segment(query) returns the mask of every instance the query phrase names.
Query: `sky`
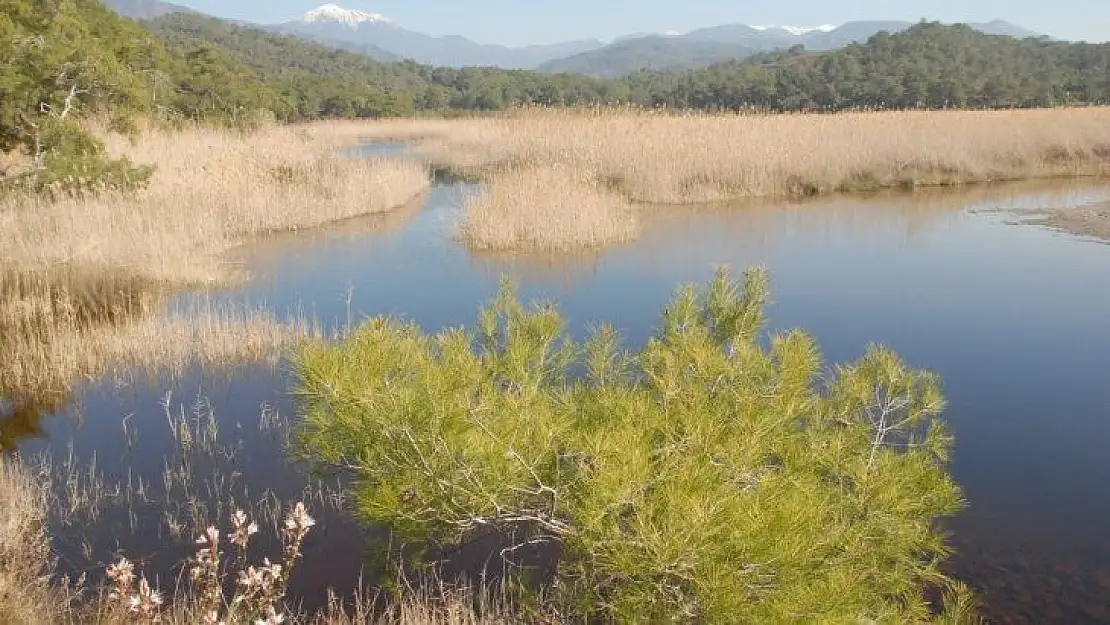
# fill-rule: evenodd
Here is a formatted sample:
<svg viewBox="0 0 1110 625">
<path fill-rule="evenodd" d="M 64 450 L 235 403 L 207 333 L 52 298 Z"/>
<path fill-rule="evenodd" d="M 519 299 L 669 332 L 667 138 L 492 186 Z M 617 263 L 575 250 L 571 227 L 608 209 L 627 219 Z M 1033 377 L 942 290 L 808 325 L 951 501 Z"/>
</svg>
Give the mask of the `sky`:
<svg viewBox="0 0 1110 625">
<path fill-rule="evenodd" d="M 434 35 L 458 34 L 483 43 L 523 45 L 583 38 L 605 39 L 639 32 L 689 31 L 697 28 L 732 23 L 809 27 L 858 20 L 917 20 L 924 18 L 946 22 L 983 22 L 998 18 L 1059 38 L 1093 41 L 1110 41 L 1110 0 L 863 0 L 669 0 L 665 2 L 658 0 L 330 0 L 345 8 L 382 13 L 404 28 Z M 170 0 L 219 17 L 240 19 L 262 23 L 275 23 L 289 20 L 329 0 Z"/>
</svg>

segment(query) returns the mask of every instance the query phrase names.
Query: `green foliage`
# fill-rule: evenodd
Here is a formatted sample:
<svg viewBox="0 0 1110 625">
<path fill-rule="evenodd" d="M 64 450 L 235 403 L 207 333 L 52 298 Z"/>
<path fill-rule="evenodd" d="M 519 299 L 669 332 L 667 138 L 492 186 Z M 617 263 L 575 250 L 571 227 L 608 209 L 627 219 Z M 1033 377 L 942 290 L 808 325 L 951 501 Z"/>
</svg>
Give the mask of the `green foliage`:
<svg viewBox="0 0 1110 625">
<path fill-rule="evenodd" d="M 35 139 L 37 148 L 41 156 L 40 162 L 31 170 L 7 179 L 0 179 L 0 190 L 27 192 L 54 196 L 73 195 L 111 190 L 126 192 L 136 191 L 147 186 L 155 168 L 148 165 L 136 165 L 127 158 L 109 158 L 101 141 L 85 130 L 74 120 L 48 117 L 40 121 Z"/>
<path fill-rule="evenodd" d="M 435 68 L 408 61 L 384 63 L 367 56 L 330 47 L 288 35 L 280 35 L 195 14 L 176 13 L 143 23 L 172 51 L 183 55 L 200 46 L 210 47 L 280 93 L 283 105 L 273 109 L 283 119 L 354 118 L 405 116 L 418 111 L 497 110 L 524 105 L 574 105 L 622 101 L 624 93 L 620 84 L 579 76 L 551 76 L 534 72 L 479 68 Z M 246 82 L 238 90 L 257 89 Z"/>
<path fill-rule="evenodd" d="M 110 190 L 130 192 L 145 188 L 154 172 L 154 167 L 147 165 L 137 165 L 125 157 L 113 159 L 94 154 L 58 150 L 47 155 L 44 169 L 30 174 L 22 181 L 27 189 L 37 193 L 47 192 L 53 195 L 70 195 Z"/>
<path fill-rule="evenodd" d="M 133 115 L 149 111 L 153 101 L 145 84 L 144 71 L 160 61 L 160 47 L 154 37 L 136 25 L 115 15 L 96 0 L 0 0 L 0 99 L 0 150 L 21 150 L 33 158 L 33 169 L 13 179 L 0 181 L 2 187 L 56 193 L 90 192 L 105 189 L 131 190 L 143 186 L 152 174 L 148 167 L 136 167 L 124 159 L 107 159 L 102 144 L 78 124 L 82 116 L 94 113 L 112 113 L 117 127 Z"/>
<path fill-rule="evenodd" d="M 626 78 L 635 102 L 677 108 L 740 110 L 750 108 L 781 110 L 816 110 L 938 108 L 990 108 L 1035 107 L 1080 104 L 1104 104 L 1110 101 L 1110 44 L 1069 43 L 983 34 L 967 26 L 922 22 L 899 34 L 878 33 L 865 44 L 852 44 L 840 50 L 815 54 L 798 48 L 783 52 L 762 54 L 743 60 L 686 72 L 642 72 Z"/>
<path fill-rule="evenodd" d="M 139 110 L 147 109 L 150 104 L 139 67 L 127 62 L 151 46 L 158 47 L 153 37 L 136 25 L 120 18 L 94 0 L 0 0 L 0 149 L 6 150 L 29 145 L 44 119 L 76 117 L 82 113 L 115 107 Z"/>
<path fill-rule="evenodd" d="M 200 45 L 217 50 L 227 63 L 241 66 L 244 77 L 234 88 L 242 101 L 246 93 L 271 91 L 261 100 L 282 119 L 396 116 L 422 111 L 500 110 L 520 106 L 564 106 L 622 104 L 704 110 L 837 110 L 870 108 L 1023 107 L 1109 102 L 1110 93 L 1110 44 L 1091 45 L 986 35 L 965 26 L 922 23 L 895 35 L 880 33 L 864 43 L 825 53 L 810 53 L 799 47 L 694 70 L 659 71 L 688 62 L 690 58 L 656 58 L 651 38 L 626 43 L 625 69 L 650 68 L 619 79 L 602 80 L 585 76 L 487 68 L 433 68 L 410 61 L 387 63 L 289 36 L 273 34 L 198 15 L 172 14 L 144 23 L 175 53 L 186 55 Z M 698 64 L 702 50 L 687 50 Z"/>
<path fill-rule="evenodd" d="M 612 328 L 602 327 L 582 345 L 566 336 L 564 319 L 550 306 L 524 307 L 508 287 L 481 313 L 476 330 L 453 329 L 431 337 L 412 324 L 381 318 L 368 321 L 340 344 L 308 346 L 299 357 L 299 396 L 304 413 L 303 440 L 319 461 L 353 467 L 358 479 L 357 507 L 367 521 L 386 525 L 408 553 L 430 556 L 435 546 L 462 546 L 489 534 L 514 538 L 519 549 L 542 542 L 557 543 L 562 554 L 553 588 L 557 609 L 575 618 L 626 621 L 780 622 L 797 620 L 906 622 L 930 620 L 925 585 L 949 586 L 937 567 L 949 551 L 935 521 L 961 509 L 960 491 L 943 469 L 952 442 L 939 418 L 943 403 L 935 376 L 908 368 L 894 353 L 879 347 L 827 375 L 813 340 L 798 331 L 761 338 L 766 280 L 759 270 L 737 285 L 723 269 L 706 289 L 684 288 L 665 310 L 656 335 L 637 353 L 623 351 Z"/>
</svg>

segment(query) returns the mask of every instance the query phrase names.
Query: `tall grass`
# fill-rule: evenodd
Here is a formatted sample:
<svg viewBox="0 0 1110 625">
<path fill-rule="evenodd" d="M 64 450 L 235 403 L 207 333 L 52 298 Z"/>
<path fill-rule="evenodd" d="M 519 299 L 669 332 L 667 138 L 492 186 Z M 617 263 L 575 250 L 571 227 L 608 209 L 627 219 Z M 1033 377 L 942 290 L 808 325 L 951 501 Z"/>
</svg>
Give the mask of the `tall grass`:
<svg viewBox="0 0 1110 625">
<path fill-rule="evenodd" d="M 220 365 L 245 362 L 274 362 L 288 345 L 321 335 L 315 323 L 302 317 L 281 318 L 263 308 L 216 306 L 199 298 L 155 314 L 164 293 L 154 284 L 119 273 L 69 272 L 44 278 L 36 275 L 0 274 L 0 341 L 6 356 L 0 360 L 0 394 L 39 400 L 69 392 L 77 382 L 107 375 L 125 383 L 140 375 L 164 372 L 177 376 L 191 364 Z"/>
<path fill-rule="evenodd" d="M 180 370 L 190 361 L 213 363 L 275 357 L 286 344 L 314 333 L 305 320 L 284 321 L 262 311 L 215 310 L 201 307 L 171 315 L 153 315 L 169 286 L 202 285 L 238 278 L 227 252 L 258 235 L 311 227 L 368 214 L 382 214 L 410 203 L 431 185 L 425 167 L 412 161 L 347 158 L 334 153 L 337 148 L 358 140 L 350 131 L 319 124 L 302 127 L 272 127 L 247 135 L 223 130 L 195 128 L 182 132 L 147 130 L 133 139 L 104 132 L 111 153 L 158 166 L 150 187 L 135 195 L 106 195 L 59 198 L 13 195 L 0 198 L 0 346 L 6 353 L 0 364 L 0 394 L 65 392 L 78 379 L 110 373 L 129 376 L 133 371 Z"/>
<path fill-rule="evenodd" d="M 499 117 L 457 120 L 393 120 L 364 125 L 362 137 L 416 141 L 420 152 L 436 166 L 489 183 L 488 194 L 469 202 L 462 237 L 476 249 L 538 248 L 561 249 L 630 238 L 636 230 L 614 197 L 650 204 L 692 204 L 752 198 L 796 196 L 1072 176 L 1096 176 L 1110 173 L 1110 108 L 1017 111 L 934 111 L 851 113 L 834 115 L 679 115 L 637 111 L 565 111 L 531 110 Z"/>
<path fill-rule="evenodd" d="M 468 199 L 460 233 L 467 245 L 480 250 L 498 250 L 524 247 L 532 249 L 557 250 L 595 246 L 629 240 L 637 236 L 638 222 L 631 203 L 618 194 L 599 187 L 588 176 L 562 165 L 550 165 L 532 169 L 517 169 L 497 174 L 491 177 L 482 191 Z"/>
<path fill-rule="evenodd" d="M 854 113 L 831 115 L 666 115 L 646 113 L 533 111 L 500 118 L 449 121 L 383 122 L 365 131 L 376 137 L 423 137 L 423 149 L 435 162 L 463 173 L 484 175 L 504 168 L 562 164 L 596 176 L 634 201 L 653 203 L 690 203 L 762 196 L 794 195 L 929 185 L 946 185 L 1044 177 L 1105 174 L 1110 172 L 1110 108 L 988 111 L 953 111 Z"/>
<path fill-rule="evenodd" d="M 47 493 L 41 482 L 22 469 L 17 460 L 0 456 L 0 622 L 24 625 L 47 625 L 64 621 L 61 617 L 67 610 L 67 594 L 60 588 L 51 586 L 46 576 L 50 573 L 51 552 L 45 524 L 48 504 Z"/>
<path fill-rule="evenodd" d="M 430 182 L 423 167 L 410 161 L 348 158 L 332 153 L 341 140 L 328 135 L 324 125 L 301 128 L 270 128 L 251 135 L 202 128 L 176 133 L 149 130 L 132 142 L 117 136 L 110 137 L 111 152 L 158 166 L 150 187 L 136 196 L 107 195 L 54 201 L 33 197 L 0 198 L 0 264 L 26 271 L 69 266 L 126 270 L 133 275 L 161 281 L 205 283 L 230 277 L 220 255 L 249 237 L 270 232 L 310 227 L 359 215 L 384 212 L 405 204 L 427 190 Z"/>
</svg>

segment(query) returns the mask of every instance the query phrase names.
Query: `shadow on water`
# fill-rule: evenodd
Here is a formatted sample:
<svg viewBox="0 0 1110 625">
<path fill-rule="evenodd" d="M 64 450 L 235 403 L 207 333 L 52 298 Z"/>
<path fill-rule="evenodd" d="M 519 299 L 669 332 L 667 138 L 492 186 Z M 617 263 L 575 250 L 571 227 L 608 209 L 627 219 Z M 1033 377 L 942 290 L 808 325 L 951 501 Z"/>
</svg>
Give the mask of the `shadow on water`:
<svg viewBox="0 0 1110 625">
<path fill-rule="evenodd" d="M 14 450 L 27 441 L 35 439 L 42 439 L 47 436 L 43 422 L 44 418 L 61 410 L 69 402 L 61 400 L 49 401 L 9 397 L 0 398 L 0 450 Z"/>
<path fill-rule="evenodd" d="M 929 192 L 692 207 L 641 207 L 643 235 L 630 244 L 570 254 L 471 254 L 454 237 L 467 183 L 434 187 L 425 200 L 386 215 L 354 219 L 322 229 L 277 235 L 238 250 L 231 260 L 244 264 L 255 279 L 240 287 L 204 294 L 216 303 L 266 302 L 278 313 L 305 309 L 333 328 L 378 313 L 404 316 L 431 330 L 473 322 L 478 308 L 495 290 L 502 273 L 519 280 L 522 297 L 554 299 L 578 336 L 592 322 L 611 321 L 636 346 L 653 332 L 659 312 L 679 284 L 706 280 L 718 264 L 767 266 L 773 279 L 769 329 L 804 328 L 816 337 L 830 363 L 853 359 L 872 341 L 888 343 L 912 364 L 939 372 L 949 400 L 947 415 L 957 441 L 953 468 L 970 501 L 970 509 L 952 524 L 957 553 L 951 569 L 983 592 L 989 615 L 999 622 L 1106 622 L 1104 597 L 1110 592 L 1110 550 L 1101 547 L 1110 516 L 1110 500 L 1102 495 L 1110 477 L 1110 394 L 1104 382 L 1110 363 L 1110 249 L 1042 229 L 1007 225 L 1006 214 L 1110 198 L 1110 189 L 1080 184 L 1036 183 Z M 288 390 L 296 383 L 287 365 L 214 376 L 198 368 L 175 384 L 116 388 L 107 381 L 81 387 L 70 404 L 0 403 L 4 441 L 20 442 L 25 454 L 40 453 L 86 466 L 95 458 L 107 484 L 144 482 L 145 499 L 132 497 L 80 523 L 56 523 L 67 571 L 97 571 L 121 548 L 168 580 L 191 550 L 189 536 L 173 537 L 166 497 L 195 501 L 192 509 L 170 507 L 177 520 L 226 519 L 226 499 L 260 508 L 264 502 L 309 498 L 322 531 L 309 539 L 305 560 L 293 579 L 293 597 L 318 606 L 328 585 L 343 593 L 354 588 L 365 569 L 366 545 L 381 545 L 384 536 L 363 529 L 346 513 L 333 481 L 316 484 L 287 453 L 287 430 L 272 425 L 296 421 Z M 178 472 L 181 445 L 173 414 L 198 427 L 212 421 L 218 435 L 207 457 Z M 463 574 L 485 564 L 481 556 L 462 554 L 452 565 Z M 164 475 L 190 475 L 190 490 Z"/>
</svg>

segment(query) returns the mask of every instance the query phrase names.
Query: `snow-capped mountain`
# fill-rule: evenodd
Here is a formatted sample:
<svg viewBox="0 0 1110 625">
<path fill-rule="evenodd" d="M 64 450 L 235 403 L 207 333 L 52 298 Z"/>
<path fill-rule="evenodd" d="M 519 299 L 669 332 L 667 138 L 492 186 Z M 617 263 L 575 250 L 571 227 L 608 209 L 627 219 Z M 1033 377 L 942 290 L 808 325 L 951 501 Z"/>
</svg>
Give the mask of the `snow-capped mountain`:
<svg viewBox="0 0 1110 625">
<path fill-rule="evenodd" d="M 779 30 L 784 31 L 796 37 L 801 37 L 812 32 L 830 32 L 836 29 L 836 26 L 827 24 L 822 26 L 812 27 L 786 26 L 771 25 L 769 26 L 752 26 L 752 28 L 758 31 L 770 31 Z"/>
<path fill-rule="evenodd" d="M 360 52 L 376 49 L 384 50 L 396 57 L 412 59 L 422 63 L 444 66 L 494 66 L 525 69 L 534 68 L 547 61 L 601 48 L 604 44 L 597 40 L 582 40 L 514 48 L 500 45 L 480 44 L 460 36 L 451 35 L 439 37 L 404 29 L 383 14 L 347 9 L 333 3 L 328 3 L 304 13 L 299 19 L 275 26 L 277 30 Z"/>
<path fill-rule="evenodd" d="M 356 30 L 360 24 L 367 23 L 391 24 L 392 20 L 382 14 L 363 11 L 345 9 L 334 3 L 327 3 L 307 12 L 300 17 L 300 21 L 307 23 L 316 23 L 327 22 L 340 23 Z"/>
</svg>

